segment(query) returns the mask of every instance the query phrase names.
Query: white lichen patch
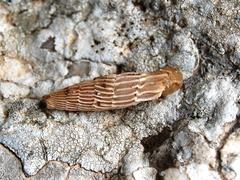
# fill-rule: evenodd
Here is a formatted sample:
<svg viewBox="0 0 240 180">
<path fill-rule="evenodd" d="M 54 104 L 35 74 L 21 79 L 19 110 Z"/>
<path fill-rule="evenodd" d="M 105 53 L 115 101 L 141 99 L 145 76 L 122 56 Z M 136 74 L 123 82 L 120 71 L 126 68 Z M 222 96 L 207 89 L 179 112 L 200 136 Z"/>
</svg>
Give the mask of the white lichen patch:
<svg viewBox="0 0 240 180">
<path fill-rule="evenodd" d="M 169 62 L 169 64 L 175 66 L 180 67 L 183 72 L 184 78 L 188 78 L 191 77 L 194 72 L 197 68 L 199 63 L 199 53 L 197 48 L 195 44 L 192 39 L 191 40 L 189 33 L 188 35 L 184 34 L 176 34 L 173 38 L 173 50 L 178 52 L 173 54 Z"/>
<path fill-rule="evenodd" d="M 80 179 L 78 180 L 93 179 L 103 179 L 104 175 L 100 173 L 96 173 L 84 170 L 78 165 L 74 166 L 70 166 L 65 163 L 63 163 L 55 161 L 51 161 L 44 166 L 36 175 L 30 177 L 26 177 L 22 170 L 21 164 L 19 160 L 7 149 L 4 146 L 0 145 L 0 170 L 1 178 L 4 179 L 26 180 L 30 180 L 49 179 L 55 179 L 62 180 L 66 179 L 66 176 L 69 180 L 73 180 Z"/>
<path fill-rule="evenodd" d="M 0 174 L 2 179 L 9 179 L 24 180 L 24 175 L 21 168 L 21 164 L 14 154 L 13 154 L 2 145 L 0 145 Z"/>
<path fill-rule="evenodd" d="M 131 175 L 134 171 L 136 171 L 141 168 L 148 167 L 149 167 L 149 162 L 146 155 L 143 152 L 143 147 L 139 144 L 141 143 L 137 143 L 129 149 L 129 151 L 126 155 L 124 159 L 124 163 L 122 167 L 121 168 L 121 172 L 127 175 Z"/>
<path fill-rule="evenodd" d="M 6 81 L 10 81 L 16 83 L 28 86 L 33 86 L 34 84 L 37 80 L 32 71 L 31 65 L 25 60 L 19 57 L 15 56 L 5 56 L 1 59 L 0 60 L 0 80 Z"/>
<path fill-rule="evenodd" d="M 190 179 L 199 180 L 207 179 L 212 180 L 221 180 L 221 178 L 219 174 L 215 171 L 210 169 L 210 167 L 206 164 L 198 164 L 192 163 L 187 166 L 186 171 L 187 174 Z"/>
<path fill-rule="evenodd" d="M 237 115 L 239 111 L 237 104 L 237 100 L 239 92 L 239 89 L 233 85 L 230 78 L 225 78 L 223 79 L 217 79 L 213 81 L 208 84 L 203 85 L 200 90 L 195 97 L 197 103 L 195 107 L 197 112 L 199 109 L 201 113 L 199 119 L 190 120 L 189 127 L 193 132 L 202 132 L 207 137 L 209 141 L 217 142 L 219 136 L 224 130 L 224 125 L 235 120 Z M 218 113 L 214 113 L 217 109 Z M 218 126 L 213 125 L 218 123 Z"/>
<path fill-rule="evenodd" d="M 48 94 L 52 91 L 53 87 L 53 82 L 51 80 L 48 80 L 44 81 L 38 81 L 33 88 L 33 92 L 34 96 L 41 98 L 44 95 Z"/>
<path fill-rule="evenodd" d="M 171 179 L 180 180 L 189 180 L 189 178 L 187 174 L 182 169 L 182 171 L 176 168 L 170 168 L 166 170 L 162 173 L 162 175 L 164 179 L 165 180 L 173 180 Z"/>
<path fill-rule="evenodd" d="M 157 173 L 156 169 L 148 167 L 144 167 L 146 168 L 141 168 L 134 172 L 133 173 L 133 177 L 138 180 L 144 180 L 148 179 L 151 180 L 155 180 L 156 178 L 156 173 Z"/>
<path fill-rule="evenodd" d="M 0 82 L 0 96 L 1 94 L 4 98 L 17 99 L 22 97 L 26 97 L 30 92 L 30 89 L 28 87 L 9 82 Z"/>
<path fill-rule="evenodd" d="M 136 107 L 133 107 L 138 111 L 128 111 L 125 120 L 124 120 L 126 124 L 127 124 L 132 128 L 139 138 L 143 138 L 148 136 L 151 134 L 157 133 L 162 130 L 162 128 L 169 124 L 170 124 L 174 123 L 177 119 L 179 114 L 177 110 L 179 106 L 179 104 L 182 98 L 182 95 L 180 91 L 179 91 L 164 99 L 151 102 L 147 105 L 147 103 L 145 103 L 141 104 Z M 148 111 L 144 111 L 147 107 Z"/>
</svg>

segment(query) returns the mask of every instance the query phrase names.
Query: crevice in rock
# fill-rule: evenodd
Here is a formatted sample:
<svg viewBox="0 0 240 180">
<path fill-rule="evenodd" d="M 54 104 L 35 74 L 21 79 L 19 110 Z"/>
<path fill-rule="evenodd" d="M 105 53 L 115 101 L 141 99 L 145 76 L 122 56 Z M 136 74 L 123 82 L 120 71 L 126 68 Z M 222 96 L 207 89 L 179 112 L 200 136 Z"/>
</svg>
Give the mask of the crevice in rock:
<svg viewBox="0 0 240 180">
<path fill-rule="evenodd" d="M 40 48 L 49 50 L 51 52 L 56 52 L 55 47 L 55 37 L 49 37 L 41 46 Z"/>
<path fill-rule="evenodd" d="M 226 178 L 223 173 L 222 171 L 224 167 L 222 165 L 222 156 L 221 151 L 224 146 L 226 143 L 230 135 L 236 131 L 236 130 L 240 128 L 240 116 L 238 116 L 234 122 L 234 123 L 231 128 L 230 128 L 228 132 L 227 131 L 221 140 L 220 145 L 216 150 L 217 154 L 216 152 L 216 159 L 218 163 L 218 167 L 217 170 L 221 177 L 221 178 L 225 180 Z"/>
<path fill-rule="evenodd" d="M 158 150 L 159 152 L 158 148 L 165 144 L 169 147 L 170 144 L 167 142 L 172 136 L 172 131 L 169 127 L 165 127 L 159 134 L 150 136 L 142 139 L 141 142 L 141 143 L 144 147 L 144 153 L 149 153 L 150 160 L 154 152 L 159 153 Z M 175 159 L 172 153 L 171 149 L 168 150 L 161 153 L 165 154 L 159 158 L 160 159 L 155 161 L 157 162 L 151 162 L 151 159 L 150 162 L 150 167 L 154 167 L 158 172 L 156 176 L 156 179 L 162 180 L 162 175 L 161 177 L 160 172 L 170 167 L 174 166 Z"/>
<path fill-rule="evenodd" d="M 135 6 L 139 7 L 141 11 L 146 12 L 147 8 L 145 4 L 144 5 L 144 1 L 138 0 L 134 0 L 133 2 L 134 6 Z"/>
<path fill-rule="evenodd" d="M 22 162 L 20 158 L 21 157 L 18 157 L 16 153 L 11 149 L 9 147 L 2 143 L 0 143 L 0 145 L 1 145 L 5 148 L 19 161 L 20 165 L 22 171 L 24 176 L 27 177 L 31 177 L 27 174 L 26 174 L 23 167 L 24 167 Z"/>
<path fill-rule="evenodd" d="M 141 143 L 144 147 L 144 153 L 148 153 L 149 152 L 151 153 L 160 146 L 161 146 L 162 143 L 171 136 L 171 131 L 169 127 L 165 127 L 159 134 L 146 137 L 141 140 Z"/>
<path fill-rule="evenodd" d="M 39 139 L 42 150 L 43 158 L 45 161 L 48 161 L 48 159 L 47 146 L 45 144 L 44 140 L 43 139 Z"/>
</svg>

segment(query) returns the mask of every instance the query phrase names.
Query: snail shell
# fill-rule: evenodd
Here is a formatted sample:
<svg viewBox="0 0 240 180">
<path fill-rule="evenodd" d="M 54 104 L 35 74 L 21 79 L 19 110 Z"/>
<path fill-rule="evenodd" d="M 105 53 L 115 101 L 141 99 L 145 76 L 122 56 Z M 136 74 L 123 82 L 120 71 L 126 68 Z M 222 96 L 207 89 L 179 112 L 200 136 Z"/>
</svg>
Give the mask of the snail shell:
<svg viewBox="0 0 240 180">
<path fill-rule="evenodd" d="M 143 73 L 129 72 L 131 73 L 114 74 L 102 77 L 98 77 L 93 80 L 84 81 L 78 84 L 70 86 L 58 91 L 45 96 L 43 96 L 43 100 L 46 104 L 48 109 L 53 109 L 69 111 L 103 111 L 107 110 L 120 109 L 135 105 L 141 102 L 157 99 L 162 96 L 165 96 L 172 93 L 180 88 L 181 88 L 183 82 L 182 73 L 178 69 L 171 67 L 166 67 L 155 72 Z"/>
</svg>

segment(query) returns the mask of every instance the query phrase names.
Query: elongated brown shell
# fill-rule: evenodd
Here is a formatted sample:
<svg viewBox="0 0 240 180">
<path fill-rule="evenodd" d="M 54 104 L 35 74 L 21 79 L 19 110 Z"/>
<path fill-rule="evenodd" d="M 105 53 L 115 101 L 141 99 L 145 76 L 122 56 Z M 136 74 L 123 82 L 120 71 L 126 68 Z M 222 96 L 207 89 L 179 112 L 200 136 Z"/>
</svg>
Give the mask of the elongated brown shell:
<svg viewBox="0 0 240 180">
<path fill-rule="evenodd" d="M 43 97 L 48 109 L 53 109 L 71 111 L 100 111 L 124 108 L 135 105 L 141 102 L 146 101 L 153 100 L 158 98 L 162 96 L 165 96 L 179 89 L 182 85 L 182 74 L 178 69 L 170 67 L 166 67 L 156 72 L 144 73 L 137 73 L 133 72 L 129 73 L 115 74 L 96 78 L 93 80 L 84 81 L 78 84 L 71 86 L 50 94 Z"/>
</svg>

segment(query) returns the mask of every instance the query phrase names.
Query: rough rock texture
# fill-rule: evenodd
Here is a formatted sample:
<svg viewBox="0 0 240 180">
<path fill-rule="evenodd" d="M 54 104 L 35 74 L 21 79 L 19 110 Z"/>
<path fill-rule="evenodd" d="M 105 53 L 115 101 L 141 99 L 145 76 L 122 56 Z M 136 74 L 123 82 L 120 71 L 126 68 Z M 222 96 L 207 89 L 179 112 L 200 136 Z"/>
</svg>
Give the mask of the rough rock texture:
<svg viewBox="0 0 240 180">
<path fill-rule="evenodd" d="M 238 0 L 227 1 L 209 0 L 198 1 L 134 0 L 113 1 L 101 0 L 68 1 L 38 0 L 10 0 L 0 2 L 0 167 L 0 179 L 157 179 L 240 179 L 240 174 L 239 141 L 240 64 L 240 5 Z M 184 74 L 184 85 L 182 89 L 164 99 L 143 103 L 137 106 L 115 111 L 85 113 L 85 112 L 74 113 L 45 110 L 40 103 L 41 97 L 53 91 L 97 76 L 130 71 L 154 71 L 166 65 L 178 66 Z"/>
<path fill-rule="evenodd" d="M 37 180 L 41 179 L 56 180 L 54 179 L 60 180 L 71 179 L 69 180 L 84 179 L 104 179 L 108 177 L 104 175 L 104 174 L 92 172 L 90 172 L 79 167 L 79 165 L 71 166 L 67 165 L 66 163 L 62 163 L 55 161 L 51 161 L 38 172 L 35 176 L 27 177 L 24 174 L 22 170 L 21 164 L 15 155 L 14 155 L 7 149 L 3 146 L 1 144 L 0 149 L 0 173 L 1 177 L 0 179 L 5 179 L 26 180 Z"/>
</svg>

